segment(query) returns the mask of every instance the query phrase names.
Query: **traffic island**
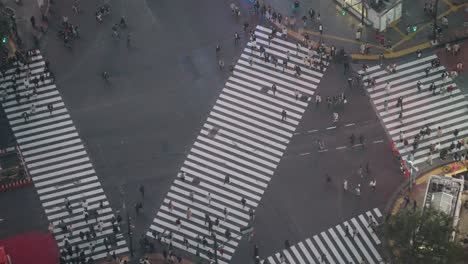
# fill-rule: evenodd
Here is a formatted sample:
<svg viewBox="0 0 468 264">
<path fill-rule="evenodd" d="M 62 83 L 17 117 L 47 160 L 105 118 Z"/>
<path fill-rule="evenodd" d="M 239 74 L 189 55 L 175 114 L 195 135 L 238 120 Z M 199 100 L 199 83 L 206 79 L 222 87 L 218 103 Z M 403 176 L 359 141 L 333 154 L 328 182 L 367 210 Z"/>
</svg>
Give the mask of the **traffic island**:
<svg viewBox="0 0 468 264">
<path fill-rule="evenodd" d="M 3 191 L 28 185 L 32 183 L 32 181 L 28 174 L 28 171 L 24 164 L 21 152 L 19 147 L 9 147 L 11 148 L 0 149 L 0 191 Z"/>
<path fill-rule="evenodd" d="M 382 231 L 385 237 L 385 242 L 390 254 L 389 258 L 400 260 L 408 257 L 408 252 L 412 252 L 412 246 L 417 253 L 413 257 L 417 259 L 421 259 L 421 252 L 427 252 L 428 256 L 437 251 L 436 247 L 440 247 L 440 244 L 448 248 L 444 253 L 452 252 L 455 261 L 449 263 L 468 263 L 468 190 L 467 173 L 468 161 L 463 162 L 453 162 L 433 169 L 420 175 L 411 186 L 407 183 L 389 205 L 389 211 L 385 222 L 382 226 Z M 433 240 L 441 229 L 445 232 L 439 239 Z M 443 238 L 447 238 L 446 243 Z"/>
</svg>

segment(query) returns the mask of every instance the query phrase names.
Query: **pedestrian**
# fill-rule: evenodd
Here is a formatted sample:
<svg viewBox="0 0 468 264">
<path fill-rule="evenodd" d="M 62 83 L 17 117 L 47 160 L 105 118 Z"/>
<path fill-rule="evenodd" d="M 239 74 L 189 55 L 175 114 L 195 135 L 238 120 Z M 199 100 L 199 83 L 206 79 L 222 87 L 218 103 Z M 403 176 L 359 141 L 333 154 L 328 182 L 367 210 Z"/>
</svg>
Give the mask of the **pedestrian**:
<svg viewBox="0 0 468 264">
<path fill-rule="evenodd" d="M 228 214 L 227 208 L 225 207 L 224 206 L 223 213 L 224 217 L 224 221 L 226 221 Z"/>
<path fill-rule="evenodd" d="M 219 69 L 222 70 L 224 69 L 225 64 L 223 60 L 221 58 L 218 62 Z"/>
<path fill-rule="evenodd" d="M 287 117 L 287 112 L 283 109 L 281 113 L 281 121 L 286 121 Z"/>
<path fill-rule="evenodd" d="M 109 75 L 107 71 L 103 71 L 105 72 L 101 72 L 103 73 L 101 74 L 103 79 L 107 82 L 109 81 Z"/>
<path fill-rule="evenodd" d="M 29 119 L 29 115 L 27 111 L 26 111 L 22 113 L 23 118 L 24 118 L 25 123 L 27 123 Z"/>
<path fill-rule="evenodd" d="M 308 12 L 311 22 L 314 21 L 315 15 L 315 9 L 314 11 L 311 7 Z"/>
<path fill-rule="evenodd" d="M 331 182 L 331 178 L 328 173 L 326 173 L 325 178 L 327 184 L 330 184 Z"/>
<path fill-rule="evenodd" d="M 188 206 L 186 213 L 186 218 L 189 219 L 191 218 L 192 214 L 192 212 L 190 208 Z"/>
<path fill-rule="evenodd" d="M 388 112 L 388 101 L 386 98 L 384 101 L 384 111 L 387 112 Z"/>
<path fill-rule="evenodd" d="M 246 205 L 246 199 L 243 197 L 242 196 L 241 203 L 243 207 L 244 209 Z"/>
<path fill-rule="evenodd" d="M 459 132 L 458 128 L 456 128 L 453 133 L 455 138 L 456 137 L 457 137 L 459 133 Z"/>
<path fill-rule="evenodd" d="M 321 24 L 319 24 L 319 29 L 320 35 L 323 35 L 323 25 Z"/>
<path fill-rule="evenodd" d="M 358 196 L 360 196 L 361 192 L 360 185 L 359 183 L 355 189 L 357 197 Z"/>
<path fill-rule="evenodd" d="M 36 24 L 35 17 L 33 16 L 31 16 L 30 21 L 33 28 L 34 29 L 36 29 Z"/>
<path fill-rule="evenodd" d="M 47 104 L 47 108 L 49 112 L 50 115 L 52 115 L 53 109 L 54 108 L 52 103 L 48 103 L 50 104 Z"/>
<path fill-rule="evenodd" d="M 348 189 L 348 181 L 345 179 L 343 182 L 343 188 L 346 192 Z"/>
<path fill-rule="evenodd" d="M 211 193 L 208 193 L 206 196 L 207 201 L 210 206 L 211 206 L 211 199 L 212 201 Z"/>
<path fill-rule="evenodd" d="M 300 95 L 299 91 L 296 89 L 295 90 L 294 92 L 295 98 L 296 101 L 299 99 Z"/>
<path fill-rule="evenodd" d="M 418 80 L 417 85 L 418 92 L 421 92 L 422 90 L 422 84 L 420 80 Z"/>
<path fill-rule="evenodd" d="M 416 52 L 417 56 L 417 58 L 421 58 L 422 54 L 422 52 L 419 48 Z"/>
<path fill-rule="evenodd" d="M 427 159 L 427 161 L 431 166 L 433 162 L 433 156 L 432 151 L 429 151 Z"/>
<path fill-rule="evenodd" d="M 277 88 L 276 84 L 273 83 L 271 89 L 272 92 L 275 97 L 277 89 Z"/>
<path fill-rule="evenodd" d="M 369 185 L 373 192 L 374 190 L 375 192 L 376 184 L 376 180 L 374 179 L 375 180 L 371 180 L 369 184 Z"/>
<path fill-rule="evenodd" d="M 239 43 L 240 37 L 238 33 L 236 32 L 235 31 L 234 37 L 234 41 L 236 45 Z"/>
<path fill-rule="evenodd" d="M 387 81 L 385 87 L 386 95 L 388 96 L 390 93 L 391 86 L 390 82 Z"/>
<path fill-rule="evenodd" d="M 144 198 L 145 194 L 145 190 L 144 185 L 140 185 L 139 187 L 139 191 L 141 194 L 142 198 Z"/>
<path fill-rule="evenodd" d="M 227 173 L 224 180 L 224 184 L 230 184 L 230 175 L 228 174 Z"/>
<path fill-rule="evenodd" d="M 194 202 L 194 193 L 195 192 L 191 191 L 190 190 L 189 197 L 192 203 Z"/>
<path fill-rule="evenodd" d="M 175 222 L 176 225 L 179 231 L 181 228 L 181 222 L 180 218 L 177 218 Z"/>
<path fill-rule="evenodd" d="M 174 208 L 174 206 L 172 200 L 170 200 L 168 204 L 168 208 L 171 213 Z"/>
</svg>

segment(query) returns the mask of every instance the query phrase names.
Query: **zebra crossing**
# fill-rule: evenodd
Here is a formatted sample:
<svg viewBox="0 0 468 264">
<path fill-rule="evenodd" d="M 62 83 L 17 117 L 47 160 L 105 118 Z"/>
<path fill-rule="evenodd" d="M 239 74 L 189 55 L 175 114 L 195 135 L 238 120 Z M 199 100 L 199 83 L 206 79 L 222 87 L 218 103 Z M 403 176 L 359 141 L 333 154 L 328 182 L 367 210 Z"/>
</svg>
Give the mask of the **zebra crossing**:
<svg viewBox="0 0 468 264">
<path fill-rule="evenodd" d="M 368 264 L 382 263 L 382 258 L 379 253 L 380 249 L 381 241 L 378 236 L 374 231 L 375 227 L 383 221 L 383 217 L 379 209 L 376 208 L 333 227 L 285 249 L 263 260 L 263 264 L 295 264 L 297 263 L 302 264 L 327 263 L 331 264 L 338 263 L 342 264 L 361 263 L 370 263 Z"/>
<path fill-rule="evenodd" d="M 463 94 L 454 82 L 450 75 L 442 76 L 443 73 L 448 73 L 447 69 L 441 65 L 432 68 L 433 61 L 438 59 L 435 54 L 417 59 L 398 65 L 396 73 L 390 73 L 378 65 L 370 68 L 365 72 L 359 72 L 365 75 L 364 79 L 375 80 L 375 85 L 370 84 L 366 86 L 372 102 L 397 149 L 403 157 L 409 156 L 415 165 L 428 161 L 430 149 L 436 147 L 437 152 L 430 157 L 434 159 L 439 157 L 440 150 L 449 148 L 452 143 L 456 145 L 458 141 L 468 136 L 468 104 Z M 432 133 L 421 137 L 417 149 L 413 151 L 414 138 L 424 130 L 428 128 Z M 403 97 L 403 111 L 396 104 L 399 97 Z M 449 85 L 454 88 L 453 93 L 446 92 Z M 435 95 L 430 88 L 431 84 L 435 85 Z M 454 130 L 458 128 L 458 135 L 454 136 Z M 408 139 L 408 143 L 405 147 L 404 139 Z M 454 151 L 464 150 L 463 146 L 461 149 L 455 148 Z M 419 81 L 421 91 L 417 90 Z M 441 130 L 437 131 L 440 126 Z"/>
<path fill-rule="evenodd" d="M 53 234 L 61 251 L 66 253 L 62 256 L 70 262 L 82 251 L 83 256 L 87 258 L 91 257 L 95 260 L 105 258 L 108 253 L 117 255 L 128 251 L 125 240 L 115 222 L 114 214 L 112 210 L 89 158 L 85 147 L 82 142 L 52 77 L 48 74 L 45 58 L 37 51 L 30 51 L 27 65 L 17 62 L 14 67 L 3 72 L 0 81 L 0 85 L 2 93 L 0 99 L 8 120 L 16 139 L 46 215 L 50 223 L 49 229 Z M 72 254 L 67 253 L 72 249 Z"/>
<path fill-rule="evenodd" d="M 216 253 L 219 263 L 229 263 L 237 247 L 241 237 L 241 229 L 250 227 L 254 212 L 277 167 L 286 148 L 305 111 L 311 97 L 314 93 L 328 64 L 327 59 L 313 51 L 282 39 L 278 32 L 269 44 L 268 38 L 272 30 L 258 25 L 254 33 L 257 38 L 248 43 L 236 64 L 234 69 L 180 169 L 180 173 L 171 186 L 159 209 L 147 235 L 154 238 L 158 237 L 163 242 L 206 259 L 211 259 Z M 277 66 L 274 60 L 266 61 L 260 53 L 264 50 L 277 59 Z M 311 66 L 307 60 L 313 57 L 316 61 L 322 61 L 324 66 Z M 296 76 L 297 65 L 301 68 L 301 74 Z M 270 88 L 276 84 L 276 93 Z M 287 114 L 282 118 L 283 109 Z"/>
</svg>

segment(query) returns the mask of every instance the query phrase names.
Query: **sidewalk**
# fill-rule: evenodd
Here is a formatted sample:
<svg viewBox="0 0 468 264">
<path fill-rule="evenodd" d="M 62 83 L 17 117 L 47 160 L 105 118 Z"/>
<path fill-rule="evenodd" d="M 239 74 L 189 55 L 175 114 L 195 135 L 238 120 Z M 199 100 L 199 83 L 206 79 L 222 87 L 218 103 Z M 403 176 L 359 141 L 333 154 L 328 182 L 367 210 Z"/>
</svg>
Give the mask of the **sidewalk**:
<svg viewBox="0 0 468 264">
<path fill-rule="evenodd" d="M 413 1 L 405 1 L 407 6 L 402 7 L 404 11 L 402 18 L 391 25 L 390 29 L 380 33 L 382 35 L 391 40 L 392 49 L 385 48 L 379 44 L 375 36 L 375 30 L 370 27 L 365 27 L 363 31 L 361 40 L 357 41 L 354 37 L 359 19 L 350 15 L 343 17 L 337 15 L 336 2 L 332 1 L 325 8 L 319 4 L 315 5 L 311 1 L 301 2 L 301 6 L 294 15 L 296 18 L 296 24 L 293 30 L 300 34 L 307 33 L 313 41 L 323 40 L 327 46 L 334 45 L 339 49 L 343 47 L 348 54 L 352 54 L 353 59 L 375 60 L 379 59 L 379 54 L 384 53 L 386 59 L 401 57 L 413 53 L 418 49 L 423 50 L 433 47 L 430 42 L 432 34 L 432 21 L 429 16 L 424 14 L 423 8 L 425 0 L 417 0 Z M 439 2 L 438 21 L 439 26 L 440 20 L 443 16 L 447 16 L 449 23 L 449 28 L 443 30 L 443 36 L 439 41 L 443 43 L 457 39 L 468 37 L 468 27 L 464 27 L 463 21 L 468 21 L 468 14 L 465 10 L 468 6 L 467 2 L 463 3 L 459 3 L 454 0 L 442 0 Z M 324 27 L 324 33 L 322 36 L 318 31 L 318 22 L 313 22 L 307 21 L 307 25 L 304 27 L 300 18 L 304 15 L 308 17 L 307 11 L 311 8 L 322 12 L 322 18 L 321 22 Z M 273 0 L 269 1 L 276 11 L 280 12 L 285 15 L 291 16 L 290 0 L 285 3 Z M 360 55 L 360 45 L 367 42 L 371 48 L 370 55 Z M 406 34 L 406 27 L 417 25 L 417 32 Z M 350 26 L 347 29 L 336 25 L 343 25 L 343 23 Z"/>
<path fill-rule="evenodd" d="M 42 20 L 42 14 L 48 16 L 50 9 L 50 0 L 43 0 L 23 1 L 23 5 L 17 5 L 14 0 L 4 0 L 5 5 L 15 10 L 15 14 L 18 34 L 22 41 L 22 45 L 18 48 L 23 49 L 30 49 L 36 46 L 36 44 L 34 39 L 35 37 L 39 40 L 46 34 L 49 24 L 48 22 Z M 36 23 L 36 28 L 33 28 L 30 20 L 33 15 Z M 39 5 L 42 1 L 42 6 L 40 7 Z"/>
<path fill-rule="evenodd" d="M 414 207 L 412 206 L 414 200 L 420 209 L 424 200 L 427 187 L 430 176 L 435 175 L 451 177 L 458 174 L 464 173 L 466 182 L 467 176 L 468 167 L 468 163 L 466 160 L 464 165 L 462 165 L 462 162 L 453 162 L 433 169 L 419 176 L 416 180 L 412 190 L 408 190 L 408 186 L 402 190 L 396 198 L 391 202 L 390 207 L 391 209 L 390 214 L 393 215 L 397 214 L 401 210 Z M 466 234 L 468 233 L 468 209 L 462 206 L 460 214 L 460 220 L 458 225 L 458 229 L 461 233 Z M 461 168 L 457 171 L 447 172 L 447 168 L 451 167 L 456 164 Z M 462 199 L 464 203 L 468 198 L 468 190 L 465 189 L 463 197 Z M 405 205 L 405 197 L 408 196 L 411 202 Z"/>
</svg>

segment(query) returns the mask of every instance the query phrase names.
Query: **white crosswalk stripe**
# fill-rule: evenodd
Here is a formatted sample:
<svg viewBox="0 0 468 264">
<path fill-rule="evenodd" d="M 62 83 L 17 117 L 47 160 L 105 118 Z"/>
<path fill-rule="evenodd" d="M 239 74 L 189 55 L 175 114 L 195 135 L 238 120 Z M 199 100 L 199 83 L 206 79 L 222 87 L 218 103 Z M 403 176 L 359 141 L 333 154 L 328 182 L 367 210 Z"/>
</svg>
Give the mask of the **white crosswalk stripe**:
<svg viewBox="0 0 468 264">
<path fill-rule="evenodd" d="M 83 252 L 85 258 L 91 257 L 95 260 L 102 259 L 113 252 L 118 255 L 129 251 L 126 242 L 115 219 L 110 205 L 89 159 L 85 148 L 63 102 L 59 91 L 46 71 L 45 60 L 39 51 L 31 51 L 27 64 L 15 63 L 0 79 L 0 88 L 4 97 L 0 99 L 1 103 L 23 155 L 26 164 L 48 219 L 53 225 L 52 232 L 61 250 L 65 255 L 67 262 L 72 262 L 79 257 L 77 250 Z M 47 104 L 52 104 L 53 108 L 50 114 Z M 33 80 L 37 78 L 38 82 L 36 89 Z M 30 72 L 29 82 L 27 78 L 28 68 Z M 44 81 L 39 80 L 42 75 Z M 29 113 L 29 118 L 24 117 Z M 72 249 L 71 254 L 67 253 Z"/>
<path fill-rule="evenodd" d="M 302 263 L 300 264 L 326 263 L 357 264 L 364 260 L 365 263 L 374 264 L 381 263 L 382 259 L 379 252 L 381 249 L 381 243 L 373 229 L 384 221 L 379 209 L 375 208 L 336 226 L 304 240 L 271 256 L 264 259 L 264 264 L 271 264 L 278 263 L 283 264 Z"/>
<path fill-rule="evenodd" d="M 304 64 L 304 58 L 309 52 L 309 48 L 303 48 L 297 53 L 295 44 L 281 39 L 279 32 L 269 46 L 267 38 L 271 30 L 258 25 L 255 32 L 256 42 L 250 42 L 243 51 L 233 71 L 181 167 L 181 172 L 185 173 L 184 179 L 179 176 L 174 182 L 160 207 L 147 235 L 151 237 L 164 236 L 163 240 L 178 248 L 199 255 L 203 258 L 211 258 L 216 252 L 220 263 L 229 263 L 241 238 L 241 230 L 249 226 L 251 216 L 258 205 L 307 107 L 311 96 L 313 96 L 323 74 L 319 69 L 311 68 Z M 279 61 L 277 65 L 261 56 L 260 47 Z M 313 52 L 315 60 L 323 62 L 323 71 L 328 64 L 328 60 Z M 283 61 L 288 50 L 290 54 L 290 59 L 283 71 Z M 216 234 L 218 250 L 214 250 L 214 240 L 212 234 Z M 296 263 L 304 263 L 310 256 L 305 255 L 304 259 L 299 259 Z M 295 65 L 300 66 L 301 74 L 296 76 Z M 281 119 L 283 109 L 287 113 L 285 121 Z M 229 241 L 226 237 L 227 229 L 231 233 Z M 271 89 L 272 85 L 276 84 L 276 94 Z M 297 247 L 296 253 L 304 249 Z M 210 233 L 210 220 L 213 226 Z M 240 202 L 245 200 L 245 206 Z"/>
<path fill-rule="evenodd" d="M 389 73 L 387 69 L 383 69 L 379 66 L 360 72 L 364 76 L 364 80 L 375 81 L 375 85 L 366 81 L 364 83 L 373 104 L 396 148 L 403 157 L 412 159 L 415 165 L 430 161 L 430 157 L 435 159 L 440 157 L 441 152 L 458 155 L 467 150 L 468 130 L 468 102 L 452 79 L 450 72 L 443 66 L 432 64 L 438 60 L 437 55 L 433 55 L 416 59 L 397 65 L 395 73 Z M 402 107 L 396 105 L 400 96 L 403 100 Z M 431 155 L 431 148 L 435 148 L 439 142 L 441 148 L 433 150 Z M 430 89 L 432 83 L 436 87 L 435 92 Z M 449 93 L 446 88 L 453 87 L 453 92 Z M 418 90 L 418 81 L 421 85 L 421 91 Z M 429 134 L 423 133 L 430 130 Z M 442 76 L 447 73 L 447 77 Z M 456 130 L 458 134 L 454 135 Z"/>
</svg>

